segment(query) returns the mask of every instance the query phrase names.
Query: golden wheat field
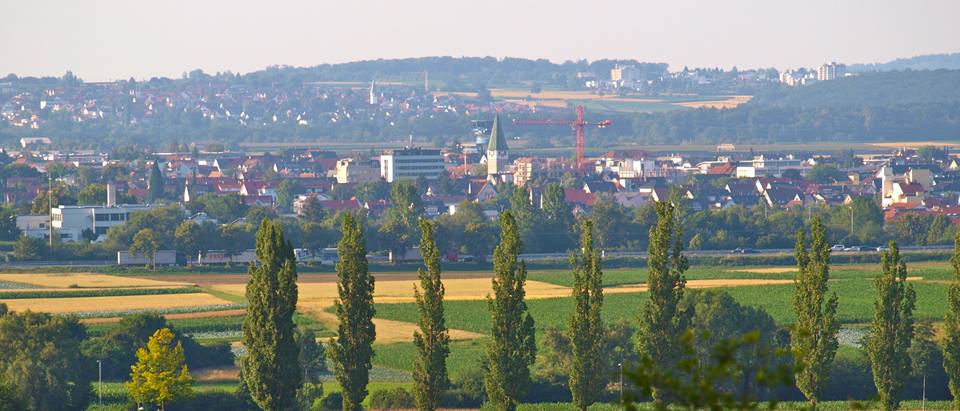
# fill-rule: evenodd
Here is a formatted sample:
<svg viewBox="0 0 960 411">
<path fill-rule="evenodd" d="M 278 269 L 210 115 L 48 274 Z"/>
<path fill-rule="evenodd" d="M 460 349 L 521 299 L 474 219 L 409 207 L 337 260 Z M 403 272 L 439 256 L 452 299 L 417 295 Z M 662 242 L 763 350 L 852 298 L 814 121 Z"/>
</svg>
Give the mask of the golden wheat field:
<svg viewBox="0 0 960 411">
<path fill-rule="evenodd" d="M 57 313 L 72 313 L 106 311 L 149 310 L 231 304 L 231 302 L 206 293 L 190 293 L 188 294 L 145 295 L 125 296 L 56 298 L 13 299 L 0 301 L 7 305 L 10 310 L 17 311 L 24 311 L 29 310 L 37 312 Z"/>
<path fill-rule="evenodd" d="M 753 96 L 741 95 L 731 96 L 729 98 L 721 100 L 703 101 L 696 101 L 672 103 L 675 105 L 690 108 L 734 108 L 749 101 Z"/>
<path fill-rule="evenodd" d="M 89 273 L 45 273 L 15 274 L 5 273 L 0 275 L 0 281 L 7 281 L 38 286 L 38 288 L 57 288 L 72 289 L 81 288 L 85 289 L 122 288 L 139 288 L 180 287 L 192 285 L 190 283 L 162 281 L 138 278 Z"/>
</svg>

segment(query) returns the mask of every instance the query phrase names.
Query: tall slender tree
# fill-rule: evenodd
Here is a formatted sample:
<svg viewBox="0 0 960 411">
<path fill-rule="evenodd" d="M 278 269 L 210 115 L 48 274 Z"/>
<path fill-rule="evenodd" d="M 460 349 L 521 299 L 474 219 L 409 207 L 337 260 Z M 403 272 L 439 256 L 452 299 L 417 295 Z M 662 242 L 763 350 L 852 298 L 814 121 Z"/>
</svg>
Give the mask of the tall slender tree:
<svg viewBox="0 0 960 411">
<path fill-rule="evenodd" d="M 960 409 L 960 229 L 954 238 L 954 252 L 950 261 L 954 271 L 955 277 L 948 291 L 948 305 L 945 320 L 943 345 L 944 357 L 944 366 L 949 378 L 949 388 L 953 396 L 956 409 Z"/>
<path fill-rule="evenodd" d="M 422 218 L 419 223 L 421 228 L 420 251 L 426 270 L 419 268 L 418 273 L 420 284 L 419 289 L 415 287 L 415 297 L 419 313 L 418 328 L 414 333 L 414 343 L 419 353 L 414 364 L 414 388 L 413 393 L 418 410 L 434 411 L 440 406 L 440 397 L 449 384 L 446 367 L 446 360 L 449 354 L 449 332 L 445 324 L 443 301 L 445 289 L 441 281 L 440 252 L 434 239 L 434 225 Z"/>
<path fill-rule="evenodd" d="M 375 313 L 373 297 L 375 279 L 369 273 L 362 227 L 352 214 L 345 214 L 341 227 L 342 237 L 338 245 L 338 261 L 336 265 L 338 280 L 338 298 L 335 302 L 336 315 L 339 321 L 337 339 L 330 346 L 330 355 L 335 365 L 335 375 L 343 390 L 343 411 L 357 411 L 361 409 L 361 404 L 368 393 L 369 372 L 372 367 L 373 344 L 377 334 L 372 320 Z"/>
<path fill-rule="evenodd" d="M 534 320 L 529 313 L 525 300 L 525 284 L 527 273 L 525 262 L 518 259 L 522 247 L 516 223 L 510 212 L 507 211 L 500 215 L 501 241 L 494 251 L 494 277 L 492 281 L 494 295 L 486 297 L 492 320 L 491 340 L 488 346 L 486 360 L 487 372 L 484 378 L 485 390 L 489 401 L 497 411 L 513 411 L 529 389 L 531 384 L 530 367 L 535 361 L 536 351 Z"/>
<path fill-rule="evenodd" d="M 681 309 L 680 304 L 684 294 L 686 280 L 684 274 L 689 266 L 688 260 L 683 254 L 682 230 L 674 214 L 676 210 L 674 206 L 667 202 L 657 202 L 657 224 L 650 229 L 648 252 L 648 284 L 650 302 L 643 307 L 640 317 L 637 341 L 637 349 L 641 357 L 650 358 L 659 369 L 667 369 L 675 366 L 680 357 L 679 344 L 681 338 L 688 329 L 692 313 Z M 653 391 L 654 400 L 661 405 L 666 401 L 667 393 L 662 389 L 655 387 Z"/>
<path fill-rule="evenodd" d="M 603 352 L 605 331 L 601 316 L 603 299 L 602 284 L 602 262 L 599 254 L 593 247 L 593 222 L 585 219 L 581 227 L 581 244 L 580 253 L 570 253 L 570 263 L 573 274 L 573 285 L 572 294 L 576 310 L 570 317 L 568 328 L 568 337 L 571 343 L 572 356 L 569 385 L 574 405 L 584 411 L 597 400 L 604 385 L 603 367 L 599 366 L 603 361 Z"/>
<path fill-rule="evenodd" d="M 148 182 L 148 200 L 151 202 L 155 202 L 164 198 L 164 179 L 161 171 L 159 167 L 159 161 L 154 161 L 151 170 Z"/>
<path fill-rule="evenodd" d="M 875 304 L 875 314 L 866 343 L 867 352 L 871 362 L 875 383 L 883 409 L 888 411 L 898 409 L 900 401 L 899 396 L 911 371 L 911 361 L 908 353 L 913 337 L 913 312 L 915 307 L 916 297 L 913 287 L 906 282 L 907 270 L 905 262 L 901 260 L 899 250 L 895 242 L 891 241 L 889 250 L 882 254 L 882 274 L 875 279 L 876 293 Z"/>
<path fill-rule="evenodd" d="M 807 399 L 812 409 L 816 409 L 818 396 L 834 358 L 838 347 L 837 333 L 839 329 L 839 323 L 836 318 L 838 300 L 835 292 L 828 297 L 829 263 L 830 252 L 825 229 L 819 217 L 814 217 L 811 223 L 811 245 L 808 251 L 803 230 L 798 230 L 796 245 L 796 257 L 798 269 L 792 301 L 796 319 L 791 335 L 791 348 L 795 359 L 803 366 L 797 368 L 796 379 L 797 386 Z"/>
<path fill-rule="evenodd" d="M 248 352 L 241 360 L 244 381 L 254 402 L 264 410 L 281 410 L 293 407 L 296 402 L 296 391 L 301 385 L 302 375 L 298 361 L 299 349 L 295 337 L 293 318 L 298 297 L 296 264 L 292 246 L 284 237 L 280 224 L 265 218 L 257 231 L 256 247 L 257 265 L 251 265 L 248 271 L 250 278 L 246 288 L 247 312 L 244 320 L 242 341 Z"/>
</svg>

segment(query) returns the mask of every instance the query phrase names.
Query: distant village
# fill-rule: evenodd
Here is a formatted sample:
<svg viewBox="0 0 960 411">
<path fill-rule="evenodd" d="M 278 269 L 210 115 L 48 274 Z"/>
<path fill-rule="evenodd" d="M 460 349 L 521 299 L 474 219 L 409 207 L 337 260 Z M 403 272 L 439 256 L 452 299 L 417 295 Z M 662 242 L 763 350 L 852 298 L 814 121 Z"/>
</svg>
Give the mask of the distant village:
<svg viewBox="0 0 960 411">
<path fill-rule="evenodd" d="M 845 205 L 865 196 L 881 205 L 887 223 L 909 214 L 944 215 L 955 224 L 960 220 L 960 153 L 950 153 L 947 148 L 896 149 L 884 154 L 828 153 L 801 156 L 791 152 L 758 154 L 746 152 L 731 144 L 717 145 L 715 153 L 655 155 L 640 149 L 616 150 L 586 157 L 580 165 L 569 154 L 554 157 L 521 155 L 513 151 L 498 114 L 488 121 L 477 121 L 471 143 L 446 148 L 408 147 L 379 152 L 345 154 L 323 149 L 286 149 L 283 154 L 212 151 L 199 142 L 185 152 L 157 152 L 132 160 L 113 159 L 104 152 L 50 150 L 50 138 L 23 138 L 19 150 L 4 153 L 8 158 L 3 185 L 3 201 L 17 209 L 38 211 L 37 202 L 51 186 L 80 188 L 84 172 L 108 177 L 106 198 L 102 204 L 58 205 L 46 212 L 17 215 L 17 226 L 28 238 L 46 238 L 52 233 L 63 242 L 102 241 L 110 228 L 124 224 L 133 213 L 163 204 L 181 204 L 187 218 L 210 223 L 212 217 L 189 206 L 206 194 L 236 196 L 245 204 L 293 216 L 302 214 L 306 203 L 313 202 L 327 212 L 362 211 L 375 220 L 390 207 L 389 196 L 364 201 L 356 194 L 359 187 L 411 179 L 424 188 L 421 198 L 425 216 L 453 215 L 464 202 L 479 203 L 488 217 L 494 220 L 503 207 L 494 200 L 515 187 L 525 188 L 532 206 L 541 206 L 544 186 L 552 181 L 562 183 L 564 199 L 574 213 L 588 213 L 602 195 L 625 207 L 636 208 L 652 202 L 671 201 L 671 194 L 680 193 L 691 211 L 762 206 L 770 210 Z M 162 198 L 151 198 L 151 171 L 155 166 L 162 174 Z"/>
</svg>

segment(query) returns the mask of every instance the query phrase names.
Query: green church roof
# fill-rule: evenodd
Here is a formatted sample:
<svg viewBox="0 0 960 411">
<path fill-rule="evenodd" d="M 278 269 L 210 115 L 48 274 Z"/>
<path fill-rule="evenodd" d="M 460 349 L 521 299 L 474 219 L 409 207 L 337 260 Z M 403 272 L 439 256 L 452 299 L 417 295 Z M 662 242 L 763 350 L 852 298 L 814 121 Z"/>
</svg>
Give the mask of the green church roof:
<svg viewBox="0 0 960 411">
<path fill-rule="evenodd" d="M 499 121 L 499 112 L 495 116 L 492 126 L 487 151 L 496 151 L 503 152 L 508 150 L 506 138 Z"/>
</svg>

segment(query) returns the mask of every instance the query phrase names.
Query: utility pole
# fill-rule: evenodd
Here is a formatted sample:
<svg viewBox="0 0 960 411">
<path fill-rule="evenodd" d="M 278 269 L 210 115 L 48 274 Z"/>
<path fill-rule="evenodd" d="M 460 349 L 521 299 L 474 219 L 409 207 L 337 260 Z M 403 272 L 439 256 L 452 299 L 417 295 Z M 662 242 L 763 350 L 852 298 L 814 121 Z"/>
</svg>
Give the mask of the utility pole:
<svg viewBox="0 0 960 411">
<path fill-rule="evenodd" d="M 99 406 L 101 410 L 103 409 L 102 394 L 102 360 L 99 359 L 97 360 L 98 364 L 98 388 Z"/>
<path fill-rule="evenodd" d="M 48 245 L 51 251 L 53 247 L 53 226 L 52 197 L 52 172 L 48 167 L 47 171 L 48 175 L 48 189 L 47 193 L 48 201 Z"/>
<path fill-rule="evenodd" d="M 618 363 L 620 374 L 620 381 L 619 385 L 620 395 L 620 403 L 622 409 L 624 407 L 623 394 L 623 363 L 621 362 L 619 363 Z"/>
</svg>

